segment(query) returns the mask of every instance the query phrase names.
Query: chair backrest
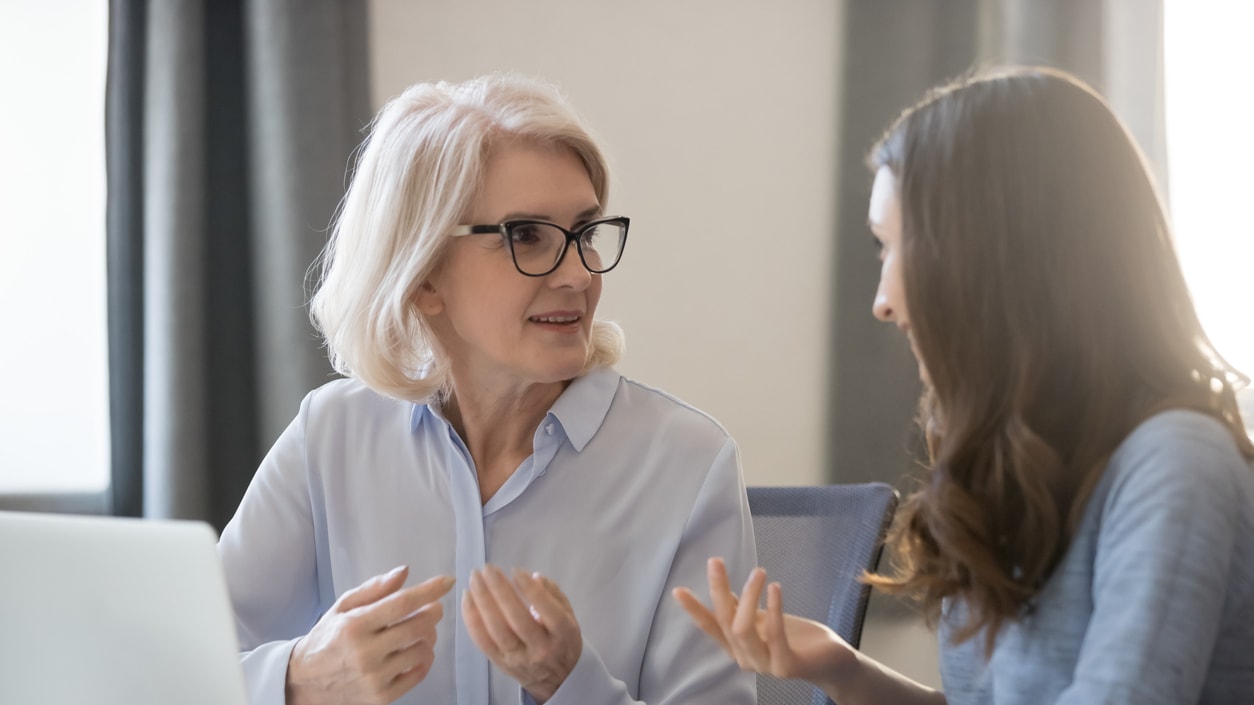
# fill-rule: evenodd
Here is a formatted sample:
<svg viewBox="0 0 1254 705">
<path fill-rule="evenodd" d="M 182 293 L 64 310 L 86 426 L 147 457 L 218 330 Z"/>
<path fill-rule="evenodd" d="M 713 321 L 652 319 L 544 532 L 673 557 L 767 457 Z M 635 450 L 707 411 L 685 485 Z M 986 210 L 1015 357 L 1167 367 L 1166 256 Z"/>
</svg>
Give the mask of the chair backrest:
<svg viewBox="0 0 1254 705">
<path fill-rule="evenodd" d="M 825 623 L 855 648 L 859 645 L 871 587 L 858 580 L 864 571 L 874 571 L 881 555 L 884 537 L 896 508 L 899 494 L 884 482 L 802 487 L 749 487 L 748 496 L 755 531 L 758 561 L 767 571 L 768 579 L 782 583 L 785 611 Z M 819 705 L 829 702 L 822 692 L 806 683 L 758 676 L 758 705 Z"/>
</svg>

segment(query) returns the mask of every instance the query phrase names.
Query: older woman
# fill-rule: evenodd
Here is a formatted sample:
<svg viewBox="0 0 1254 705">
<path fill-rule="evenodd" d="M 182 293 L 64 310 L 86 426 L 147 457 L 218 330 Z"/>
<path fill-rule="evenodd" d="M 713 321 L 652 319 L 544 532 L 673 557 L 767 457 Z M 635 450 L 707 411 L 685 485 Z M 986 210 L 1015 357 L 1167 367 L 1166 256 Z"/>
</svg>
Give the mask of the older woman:
<svg viewBox="0 0 1254 705">
<path fill-rule="evenodd" d="M 916 595 L 941 629 L 942 694 L 918 685 L 855 651 L 823 625 L 783 614 L 783 589 L 757 569 L 737 600 L 718 561 L 710 562 L 713 611 L 684 589 L 676 593 L 694 617 L 744 668 L 813 681 L 841 705 L 869 703 L 1254 704 L 1254 449 L 1241 421 L 1233 390 L 1245 381 L 1210 345 L 1197 319 L 1171 241 L 1169 224 L 1138 149 L 1101 97 L 1060 71 L 1023 69 L 971 78 L 940 88 L 899 119 L 872 153 L 871 231 L 881 246 L 881 277 L 873 311 L 908 337 L 927 389 L 920 413 L 932 458 L 930 473 L 903 506 L 894 533 L 901 564 L 897 576 L 873 579 L 882 588 Z M 767 609 L 757 609 L 765 587 Z"/>
<path fill-rule="evenodd" d="M 347 377 L 313 391 L 265 459 L 220 542 L 253 703 L 493 703 L 751 703 L 754 685 L 665 598 L 671 589 L 703 576 L 706 555 L 727 555 L 732 572 L 746 577 L 756 558 L 736 446 L 717 421 L 671 396 L 623 377 L 611 368 L 623 346 L 618 327 L 595 319 L 605 274 L 620 263 L 630 220 L 607 212 L 607 172 L 601 151 L 561 97 L 550 86 L 496 75 L 460 84 L 417 84 L 389 103 L 376 119 L 335 225 L 312 310 L 337 369 Z"/>
</svg>

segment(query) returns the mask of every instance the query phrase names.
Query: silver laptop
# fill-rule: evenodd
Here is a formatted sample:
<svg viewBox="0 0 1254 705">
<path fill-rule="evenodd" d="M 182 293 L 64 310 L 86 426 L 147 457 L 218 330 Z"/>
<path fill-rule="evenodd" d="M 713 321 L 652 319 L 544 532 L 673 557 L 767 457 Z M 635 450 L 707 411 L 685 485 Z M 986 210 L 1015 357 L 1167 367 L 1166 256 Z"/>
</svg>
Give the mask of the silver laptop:
<svg viewBox="0 0 1254 705">
<path fill-rule="evenodd" d="M 235 631 L 213 530 L 205 523 L 0 512 L 0 704 L 26 705 L 247 705 Z"/>
</svg>

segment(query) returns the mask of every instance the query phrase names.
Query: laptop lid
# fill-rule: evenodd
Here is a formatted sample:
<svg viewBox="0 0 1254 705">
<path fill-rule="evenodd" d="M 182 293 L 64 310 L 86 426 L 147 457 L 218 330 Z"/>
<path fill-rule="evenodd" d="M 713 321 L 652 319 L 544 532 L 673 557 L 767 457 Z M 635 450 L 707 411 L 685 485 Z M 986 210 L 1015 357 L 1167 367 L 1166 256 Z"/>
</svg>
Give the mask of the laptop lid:
<svg viewBox="0 0 1254 705">
<path fill-rule="evenodd" d="M 10 512 L 0 512 L 0 702 L 28 705 L 247 705 L 235 631 L 213 529 L 201 522 L 90 517 Z"/>
</svg>

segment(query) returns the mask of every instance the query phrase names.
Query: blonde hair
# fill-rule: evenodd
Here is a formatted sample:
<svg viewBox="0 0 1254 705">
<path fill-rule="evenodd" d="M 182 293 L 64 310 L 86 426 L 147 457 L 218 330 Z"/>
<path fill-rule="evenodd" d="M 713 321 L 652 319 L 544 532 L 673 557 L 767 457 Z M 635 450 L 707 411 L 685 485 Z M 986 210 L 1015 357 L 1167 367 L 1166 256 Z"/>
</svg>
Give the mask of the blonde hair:
<svg viewBox="0 0 1254 705">
<path fill-rule="evenodd" d="M 461 83 L 417 83 L 387 103 L 375 118 L 359 156 L 352 180 L 338 211 L 330 239 L 322 255 L 320 284 L 311 302 L 311 319 L 325 340 L 333 367 L 341 374 L 358 379 L 373 390 L 400 399 L 422 401 L 449 389 L 449 364 L 430 327 L 415 306 L 415 294 L 442 262 L 452 229 L 469 213 L 495 146 L 516 140 L 571 150 L 583 161 L 599 202 L 604 206 L 608 193 L 607 164 L 594 138 L 554 86 L 514 75 L 488 75 Z M 585 369 L 614 364 L 622 356 L 622 330 L 612 322 L 594 321 Z"/>
</svg>

